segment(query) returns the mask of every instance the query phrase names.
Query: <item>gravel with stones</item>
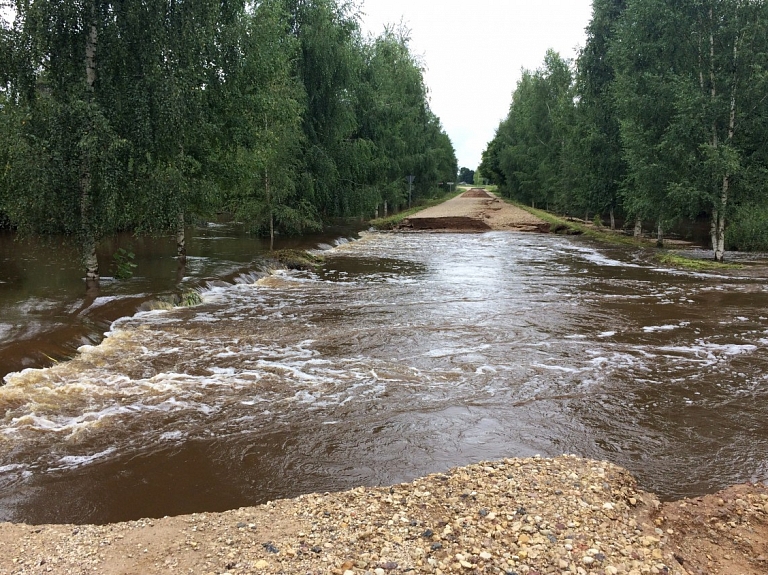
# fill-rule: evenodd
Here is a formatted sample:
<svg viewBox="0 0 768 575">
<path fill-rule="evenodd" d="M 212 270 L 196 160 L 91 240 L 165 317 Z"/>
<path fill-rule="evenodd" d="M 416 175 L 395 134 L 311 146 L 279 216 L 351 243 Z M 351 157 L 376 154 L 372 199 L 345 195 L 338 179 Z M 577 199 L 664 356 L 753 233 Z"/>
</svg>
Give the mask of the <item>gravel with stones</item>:
<svg viewBox="0 0 768 575">
<path fill-rule="evenodd" d="M 670 539 L 676 532 L 659 517 L 660 504 L 653 496 L 639 491 L 629 473 L 611 464 L 566 456 L 554 459 L 512 459 L 477 464 L 390 487 L 358 488 L 344 493 L 310 495 L 222 513 L 210 513 L 98 526 L 0 524 L 0 573 L 123 574 L 178 573 L 212 574 L 281 573 L 287 574 L 380 575 L 431 573 L 530 575 L 556 574 L 605 575 L 687 574 Z"/>
</svg>

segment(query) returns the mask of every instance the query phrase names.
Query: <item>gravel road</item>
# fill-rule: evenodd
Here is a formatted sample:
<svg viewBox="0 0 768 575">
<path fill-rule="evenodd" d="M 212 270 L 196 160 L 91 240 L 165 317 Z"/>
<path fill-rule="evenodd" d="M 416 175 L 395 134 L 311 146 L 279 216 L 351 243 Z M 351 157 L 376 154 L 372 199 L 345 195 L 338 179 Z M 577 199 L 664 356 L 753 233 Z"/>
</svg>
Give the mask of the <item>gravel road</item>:
<svg viewBox="0 0 768 575">
<path fill-rule="evenodd" d="M 537 232 L 544 233 L 549 232 L 549 224 L 521 209 L 504 201 L 482 189 L 472 189 L 439 205 L 423 210 L 404 220 L 401 229 L 411 229 L 415 231 L 480 231 L 499 230 Z"/>
</svg>

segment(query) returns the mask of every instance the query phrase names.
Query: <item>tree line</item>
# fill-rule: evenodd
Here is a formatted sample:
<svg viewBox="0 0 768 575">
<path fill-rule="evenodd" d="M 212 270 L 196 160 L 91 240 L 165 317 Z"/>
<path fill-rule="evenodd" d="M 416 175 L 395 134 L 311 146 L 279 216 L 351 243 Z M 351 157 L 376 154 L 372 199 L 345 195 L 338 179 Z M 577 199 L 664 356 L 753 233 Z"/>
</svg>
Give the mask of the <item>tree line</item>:
<svg viewBox="0 0 768 575">
<path fill-rule="evenodd" d="M 714 258 L 722 262 L 725 249 L 768 250 L 768 17 L 768 3 L 761 0 L 594 0 L 586 43 L 574 63 L 548 50 L 541 69 L 524 71 L 513 94 L 510 110 L 483 154 L 480 171 L 512 198 L 558 212 L 610 218 L 612 228 L 621 216 L 638 235 L 650 224 L 661 243 L 666 229 L 682 219 L 709 221 Z"/>
<path fill-rule="evenodd" d="M 364 37 L 355 7 L 338 0 L 18 0 L 11 5 L 13 19 L 0 25 L 0 225 L 23 233 L 68 234 L 79 238 L 88 279 L 98 279 L 96 248 L 101 239 L 118 231 L 176 233 L 179 256 L 185 257 L 184 226 L 196 218 L 224 212 L 267 236 L 316 229 L 331 218 L 371 216 L 380 209 L 395 209 L 407 200 L 406 176 L 414 175 L 413 198 L 432 195 L 440 182 L 454 180 L 457 170 L 454 147 L 429 106 L 421 61 L 410 50 L 407 30 L 389 27 L 378 37 Z"/>
</svg>

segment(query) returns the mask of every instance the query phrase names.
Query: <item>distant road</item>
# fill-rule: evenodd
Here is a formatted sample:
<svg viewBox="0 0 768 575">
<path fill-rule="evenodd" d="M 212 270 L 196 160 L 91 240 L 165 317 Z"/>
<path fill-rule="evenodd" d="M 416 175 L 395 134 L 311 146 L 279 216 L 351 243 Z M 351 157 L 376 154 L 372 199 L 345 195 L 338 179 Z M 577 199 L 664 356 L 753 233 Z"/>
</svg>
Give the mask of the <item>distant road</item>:
<svg viewBox="0 0 768 575">
<path fill-rule="evenodd" d="M 423 210 L 404 220 L 399 229 L 419 231 L 459 231 L 474 232 L 500 230 L 545 233 L 550 232 L 550 224 L 513 205 L 507 203 L 482 188 L 473 188 L 462 194 L 439 205 Z"/>
</svg>

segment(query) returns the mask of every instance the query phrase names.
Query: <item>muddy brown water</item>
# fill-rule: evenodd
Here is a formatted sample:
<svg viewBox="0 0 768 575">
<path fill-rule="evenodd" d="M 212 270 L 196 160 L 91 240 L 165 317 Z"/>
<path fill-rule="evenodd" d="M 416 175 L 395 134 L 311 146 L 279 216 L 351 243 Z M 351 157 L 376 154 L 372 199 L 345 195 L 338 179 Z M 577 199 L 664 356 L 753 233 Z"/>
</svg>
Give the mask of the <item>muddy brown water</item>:
<svg viewBox="0 0 768 575">
<path fill-rule="evenodd" d="M 512 456 L 573 454 L 612 461 L 631 470 L 644 488 L 668 499 L 710 492 L 731 484 L 768 479 L 768 288 L 764 280 L 660 269 L 631 249 L 597 247 L 580 238 L 489 231 L 482 234 L 375 234 L 325 251 L 326 263 L 316 272 L 280 272 L 264 279 L 244 269 L 204 291 L 204 305 L 171 311 L 144 312 L 115 322 L 103 344 L 83 346 L 76 359 L 49 369 L 10 374 L 0 392 L 0 520 L 40 522 L 102 522 L 232 508 L 310 492 L 395 483 L 467 463 Z"/>
</svg>

